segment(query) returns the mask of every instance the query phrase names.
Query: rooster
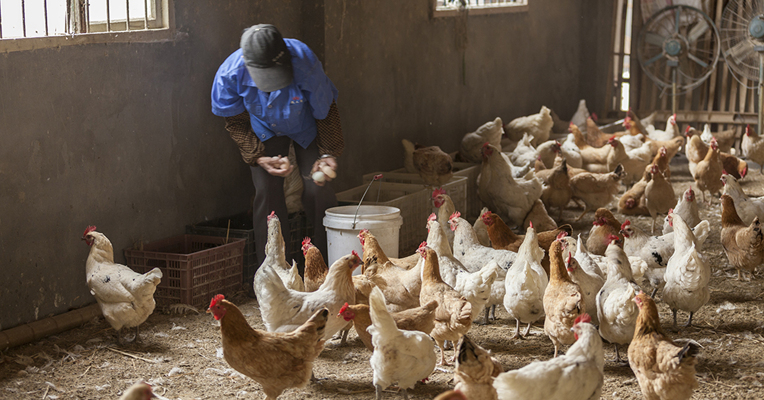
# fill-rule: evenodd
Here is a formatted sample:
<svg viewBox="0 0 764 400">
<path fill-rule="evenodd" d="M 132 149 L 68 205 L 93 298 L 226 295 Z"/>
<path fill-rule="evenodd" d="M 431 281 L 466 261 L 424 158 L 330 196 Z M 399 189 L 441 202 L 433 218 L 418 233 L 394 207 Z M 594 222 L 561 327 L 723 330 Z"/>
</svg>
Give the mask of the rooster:
<svg viewBox="0 0 764 400">
<path fill-rule="evenodd" d="M 235 370 L 261 384 L 268 400 L 275 400 L 285 389 L 294 387 L 299 388 L 305 386 L 311 378 L 313 362 L 323 349 L 325 341 L 323 339 L 329 312 L 326 308 L 321 308 L 316 311 L 302 324 L 291 332 L 267 332 L 251 328 L 239 308 L 219 294 L 213 298 L 207 311 L 220 323 L 224 359 Z"/>
<path fill-rule="evenodd" d="M 92 295 L 96 298 L 104 317 L 117 333 L 118 342 L 123 343 L 123 338 L 119 331 L 123 328 L 136 328 L 134 340 L 139 340 L 139 326 L 153 313 L 156 304 L 153 295 L 163 275 L 159 268 L 155 268 L 142 275 L 135 272 L 127 266 L 114 263 L 112 244 L 106 236 L 96 230 L 96 226 L 88 226 L 84 233 L 82 238 L 91 249 L 86 262 L 86 277 L 88 286 Z"/>
</svg>

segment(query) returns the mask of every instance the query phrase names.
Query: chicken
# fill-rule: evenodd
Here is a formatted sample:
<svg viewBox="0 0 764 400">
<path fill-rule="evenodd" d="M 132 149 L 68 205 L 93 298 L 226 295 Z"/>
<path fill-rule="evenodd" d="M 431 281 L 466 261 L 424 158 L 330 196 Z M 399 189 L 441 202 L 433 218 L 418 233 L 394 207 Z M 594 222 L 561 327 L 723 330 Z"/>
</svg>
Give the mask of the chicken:
<svg viewBox="0 0 764 400">
<path fill-rule="evenodd" d="M 585 127 L 587 117 L 589 119 L 591 115 L 587 108 L 585 99 L 580 99 L 577 109 L 570 121 L 570 124 L 576 125 L 578 128 Z"/>
<path fill-rule="evenodd" d="M 434 300 L 425 305 L 391 314 L 398 328 L 403 330 L 418 331 L 429 334 L 434 327 L 435 310 L 439 304 Z M 370 313 L 370 306 L 366 304 L 349 305 L 346 303 L 340 310 L 337 316 L 352 323 L 360 339 L 367 349 L 373 352 L 372 335 L 366 330 L 372 323 Z"/>
<path fill-rule="evenodd" d="M 452 159 L 447 153 L 443 152 L 439 146 L 422 146 L 418 144 L 414 144 L 404 138 L 402 141 L 405 154 L 404 166 L 407 166 L 407 171 L 411 173 L 418 173 L 425 183 L 425 185 L 436 188 L 445 185 L 453 176 L 453 170 Z M 408 170 L 410 165 L 413 165 L 414 171 Z"/>
<path fill-rule="evenodd" d="M 606 146 L 595 148 L 590 146 L 581 148 L 582 164 L 582 168 L 590 172 L 601 173 L 605 173 L 613 171 L 617 165 L 628 158 L 628 156 L 622 143 L 613 137 L 608 141 Z"/>
<path fill-rule="evenodd" d="M 655 117 L 657 113 L 655 111 L 647 117 L 643 119 L 638 118 L 631 108 L 627 112 L 627 116 L 631 118 L 633 124 L 635 125 L 639 132 L 646 135 L 648 132 L 646 128 L 647 125 L 652 125 L 654 121 Z"/>
<path fill-rule="evenodd" d="M 640 288 L 633 280 L 631 268 L 628 258 L 621 247 L 623 241 L 612 234 L 610 244 L 607 249 L 608 267 L 607 280 L 596 297 L 600 333 L 602 338 L 615 345 L 616 358 L 615 362 L 621 362 L 618 345 L 627 345 L 633 337 L 639 310 L 632 300 Z"/>
<path fill-rule="evenodd" d="M 666 180 L 656 164 L 652 164 L 651 171 L 651 179 L 648 183 L 645 189 L 645 205 L 652 218 L 652 228 L 651 232 L 655 234 L 655 225 L 659 214 L 667 213 L 677 201 L 673 188 L 670 182 Z"/>
<path fill-rule="evenodd" d="M 574 176 L 570 179 L 570 183 L 573 193 L 573 199 L 579 199 L 584 202 L 585 206 L 583 211 L 576 221 L 580 220 L 589 211 L 594 210 L 608 205 L 619 191 L 619 183 L 623 175 L 623 167 L 618 165 L 613 172 L 602 174 L 584 172 Z"/>
<path fill-rule="evenodd" d="M 376 399 L 380 400 L 382 391 L 397 381 L 398 386 L 403 392 L 404 398 L 408 400 L 407 390 L 413 388 L 416 382 L 425 379 L 434 371 L 436 363 L 436 357 L 432 338 L 423 332 L 399 329 L 386 307 L 383 292 L 375 287 L 370 294 L 370 312 L 372 325 L 367 329 L 372 336 L 372 342 L 374 349 L 370 362 L 373 373 L 373 383 L 376 389 Z"/>
<path fill-rule="evenodd" d="M 653 159 L 651 164 L 656 165 L 659 171 L 663 174 L 664 178 L 669 179 L 671 175 L 670 170 L 670 160 L 668 157 L 668 152 L 665 146 L 659 148 L 658 152 Z"/>
<path fill-rule="evenodd" d="M 524 133 L 521 140 L 518 143 L 514 150 L 508 155 L 511 163 L 516 166 L 523 166 L 531 162 L 535 162 L 538 156 L 538 152 L 530 142 L 534 139 L 529 133 Z"/>
<path fill-rule="evenodd" d="M 743 157 L 759 165 L 760 167 L 760 173 L 764 173 L 764 140 L 756 131 L 751 129 L 749 124 L 745 129 L 745 133 L 742 138 L 741 147 Z M 761 130 L 761 127 L 757 128 Z"/>
<path fill-rule="evenodd" d="M 483 207 L 478 217 L 473 225 L 473 229 L 481 245 L 488 247 L 491 247 L 491 244 L 487 229 L 487 226 L 483 220 L 482 216 L 490 212 L 487 207 Z M 450 231 L 450 229 L 443 228 L 445 230 Z M 453 245 L 453 242 L 450 243 Z M 448 219 L 445 220 L 448 221 Z"/>
<path fill-rule="evenodd" d="M 620 234 L 621 224 L 609 210 L 605 208 L 600 208 L 596 210 L 593 223 L 586 241 L 586 247 L 589 252 L 596 255 L 605 255 L 605 252 L 610 243 L 610 235 L 614 235 L 623 240 L 623 236 Z"/>
<path fill-rule="evenodd" d="M 313 362 L 323 349 L 325 333 L 329 311 L 325 308 L 319 308 L 312 313 L 309 318 L 293 330 L 282 332 L 267 332 L 255 329 L 250 326 L 241 312 L 234 304 L 225 299 L 223 295 L 216 295 L 212 300 L 207 312 L 212 313 L 215 320 L 219 321 L 222 340 L 223 356 L 227 363 L 236 371 L 258 382 L 269 400 L 274 400 L 287 388 L 300 388 L 305 386 L 311 378 Z"/>
<path fill-rule="evenodd" d="M 576 243 L 576 251 L 574 257 L 583 270 L 588 274 L 592 275 L 596 275 L 603 278 L 603 283 L 606 276 L 606 269 L 607 265 L 603 263 L 604 269 L 592 257 L 585 248 L 579 234 Z"/>
<path fill-rule="evenodd" d="M 651 140 L 656 141 L 667 141 L 671 140 L 675 137 L 681 133 L 678 127 L 676 120 L 676 114 L 672 114 L 674 115 L 670 115 L 666 123 L 666 127 L 665 131 L 657 130 L 655 129 L 651 130 L 648 127 L 648 136 Z"/>
<path fill-rule="evenodd" d="M 623 194 L 619 200 L 617 211 L 620 213 L 627 215 L 650 215 L 645 204 L 645 189 L 651 178 L 648 167 L 644 172 L 641 180 L 636 183 L 628 190 Z"/>
<path fill-rule="evenodd" d="M 721 151 L 721 146 L 719 146 L 721 163 L 724 170 L 737 179 L 742 179 L 748 174 L 748 166 L 746 162 L 737 158 L 733 155 Z M 686 152 L 689 162 L 690 171 L 693 176 L 697 163 L 706 157 L 709 147 L 695 135 L 690 137 Z M 698 132 L 690 130 L 688 135 Z M 715 140 L 712 136 L 711 140 Z"/>
<path fill-rule="evenodd" d="M 327 308 L 332 315 L 336 314 L 345 303 L 355 304 L 355 287 L 351 278 L 353 270 L 361 264 L 361 258 L 354 252 L 341 258 L 332 264 L 324 282 L 315 292 L 305 292 L 297 291 L 286 288 L 281 280 L 272 278 L 278 277 L 272 266 L 265 264 L 260 269 L 263 273 L 255 276 L 256 284 L 263 288 L 258 295 L 258 302 L 265 327 L 270 332 L 289 332 L 296 329 L 311 317 L 315 311 L 321 308 Z M 324 332 L 326 338 L 330 338 L 346 325 L 346 322 L 338 318 L 332 318 L 327 322 Z"/>
<path fill-rule="evenodd" d="M 674 229 L 674 253 L 668 261 L 665 276 L 666 283 L 663 292 L 662 299 L 672 310 L 674 321 L 674 327 L 676 327 L 676 320 L 677 310 L 689 311 L 690 315 L 686 326 L 690 326 L 693 314 L 710 300 L 710 291 L 708 286 L 711 276 L 711 269 L 706 258 L 699 251 L 699 241 L 679 215 L 671 214 L 669 219 Z"/>
<path fill-rule="evenodd" d="M 540 199 L 537 199 L 521 225 L 522 228 L 526 228 L 530 226 L 536 226 L 539 230 L 546 231 L 552 230 L 558 227 L 556 222 L 549 215 L 543 203 Z"/>
<path fill-rule="evenodd" d="M 694 176 L 697 164 L 705 158 L 709 147 L 701 139 L 698 131 L 688 126 L 685 132 L 687 139 L 687 144 L 685 148 L 685 154 L 688 160 L 690 174 Z"/>
<path fill-rule="evenodd" d="M 627 151 L 627 157 L 621 162 L 624 168 L 624 177 L 622 181 L 625 185 L 629 185 L 638 180 L 642 175 L 646 167 L 650 164 L 651 158 L 651 149 L 649 144 L 646 143 L 633 150 Z M 668 168 L 668 163 L 665 167 Z"/>
<path fill-rule="evenodd" d="M 724 193 L 732 198 L 737 213 L 743 223 L 749 225 L 753 221 L 755 217 L 759 217 L 760 220 L 764 219 L 764 197 L 751 198 L 746 195 L 735 178 L 724 173 L 721 178 L 724 185 Z"/>
<path fill-rule="evenodd" d="M 562 147 L 561 143 L 556 140 L 549 140 L 541 144 L 536 148 L 536 152 L 537 164 L 540 160 L 544 167 L 543 169 L 550 168 L 554 165 L 554 161 L 557 156 L 566 157 L 562 153 Z"/>
<path fill-rule="evenodd" d="M 143 381 L 139 381 L 134 384 L 124 391 L 124 392 L 119 398 L 119 400 L 148 400 L 154 398 L 159 398 L 153 392 L 151 386 Z"/>
<path fill-rule="evenodd" d="M 509 228 L 497 214 L 487 212 L 480 217 L 488 228 L 488 234 L 494 249 L 507 250 L 514 252 L 518 252 L 522 244 L 525 239 L 525 235 L 517 235 Z M 547 253 L 552 242 L 556 239 L 560 232 L 572 233 L 572 227 L 566 224 L 554 229 L 538 233 L 538 242 L 540 247 Z M 549 257 L 546 253 L 541 262 L 541 264 L 547 274 L 549 274 Z"/>
<path fill-rule="evenodd" d="M 614 134 L 606 134 L 601 131 L 592 117 L 586 119 L 586 140 L 589 145 L 595 148 L 599 148 L 602 147 L 612 139 L 614 138 Z"/>
<path fill-rule="evenodd" d="M 505 294 L 503 303 L 511 318 L 516 319 L 516 332 L 512 339 L 524 338 L 530 330 L 531 324 L 544 316 L 543 298 L 549 279 L 540 262 L 544 255 L 544 250 L 540 249 L 535 230 L 532 226 L 527 229 L 525 237 L 519 249 L 517 259 L 507 272 L 505 279 Z M 520 323 L 528 324 L 524 334 L 520 334 Z"/>
<path fill-rule="evenodd" d="M 469 400 L 461 391 L 455 390 L 449 390 L 447 391 L 442 393 L 435 397 L 434 400 Z"/>
<path fill-rule="evenodd" d="M 468 272 L 461 262 L 454 257 L 451 248 L 446 241 L 441 225 L 434 218 L 434 213 L 428 223 L 428 230 L 427 245 L 435 251 L 438 256 L 439 270 L 442 280 L 466 298 L 472 304 L 472 316 L 473 322 L 482 313 L 491 296 L 491 289 L 499 274 L 499 267 L 497 263 L 492 261 L 476 272 Z"/>
<path fill-rule="evenodd" d="M 448 241 L 449 246 L 453 246 L 453 240 L 454 236 L 452 231 L 449 229 L 448 220 L 453 213 L 457 211 L 451 198 L 446 193 L 444 189 L 435 189 L 432 194 L 433 205 L 438 209 L 438 214 L 437 219 L 441 225 Z M 418 261 L 418 254 L 417 259 Z"/>
<path fill-rule="evenodd" d="M 555 240 L 551 245 L 549 252 L 551 261 L 549 282 L 543 296 L 543 306 L 545 315 L 544 332 L 551 340 L 555 349 L 553 357 L 557 357 L 560 346 L 572 344 L 576 339 L 571 331 L 575 320 L 585 311 L 585 305 L 580 287 L 572 281 L 567 272 L 562 257 L 563 241 Z"/>
<path fill-rule="evenodd" d="M 580 264 L 573 256 L 573 252 L 566 250 L 562 255 L 566 261 L 566 266 L 567 272 L 573 282 L 579 285 L 581 290 L 585 307 L 585 312 L 591 316 L 593 324 L 598 325 L 596 296 L 604 284 L 605 279 L 598 265 L 596 268 L 586 269 L 582 268 Z M 593 263 L 589 265 L 597 265 Z"/>
<path fill-rule="evenodd" d="M 271 212 L 267 219 L 268 231 L 268 236 L 266 245 L 264 250 L 266 257 L 261 265 L 255 273 L 254 284 L 254 291 L 257 298 L 261 299 L 265 290 L 266 280 L 264 277 L 265 266 L 270 266 L 273 271 L 277 274 L 287 288 L 296 291 L 304 291 L 304 283 L 299 274 L 296 262 L 290 267 L 286 260 L 284 239 L 282 235 L 281 226 L 279 219 L 275 212 Z"/>
<path fill-rule="evenodd" d="M 722 206 L 721 229 L 721 240 L 724 251 L 730 263 L 738 272 L 738 280 L 741 279 L 743 270 L 753 272 L 757 266 L 764 262 L 764 236 L 759 218 L 755 216 L 751 223 L 747 225 L 742 221 L 738 215 L 733 199 L 727 195 L 722 195 L 721 200 Z"/>
<path fill-rule="evenodd" d="M 307 292 L 314 292 L 321 286 L 326 278 L 328 271 L 326 264 L 319 249 L 312 244 L 310 238 L 306 237 L 302 243 L 302 249 L 305 260 L 304 280 L 305 290 Z"/>
<path fill-rule="evenodd" d="M 690 186 L 679 199 L 673 209 L 673 213 L 680 215 L 685 222 L 690 226 L 695 226 L 701 221 L 697 204 L 695 201 L 695 194 Z M 666 217 L 662 230 L 663 234 L 669 233 L 673 231 L 673 228 Z"/>
<path fill-rule="evenodd" d="M 532 145 L 536 146 L 548 140 L 553 126 L 554 122 L 551 116 L 551 110 L 543 105 L 539 113 L 522 117 L 516 118 L 505 125 L 504 129 L 510 140 L 517 141 L 521 140 L 525 132 L 532 137 Z"/>
<path fill-rule="evenodd" d="M 722 152 L 721 151 L 720 156 L 722 162 L 723 170 L 728 171 L 728 175 L 729 174 L 737 179 L 743 179 L 747 175 L 748 171 L 748 166 L 747 162 L 743 161 L 732 155 Z"/>
<path fill-rule="evenodd" d="M 496 389 L 493 386 L 494 377 L 499 375 L 503 370 L 500 364 L 490 356 L 490 353 L 470 340 L 468 336 L 464 335 L 457 346 L 457 354 L 456 365 L 454 374 L 455 388 L 471 400 L 498 400 Z"/>
<path fill-rule="evenodd" d="M 472 324 L 472 307 L 469 301 L 442 280 L 439 271 L 438 257 L 435 251 L 425 245 L 418 250 L 424 260 L 424 265 L 422 271 L 422 287 L 420 295 L 420 302 L 427 303 L 435 299 L 439 304 L 435 312 L 435 326 L 431 333 L 441 351 L 441 357 L 439 365 L 447 365 L 444 355 L 444 342 L 447 340 L 455 342 L 468 331 Z"/>
<path fill-rule="evenodd" d="M 514 226 L 522 224 L 525 218 L 533 206 L 536 200 L 540 198 L 542 188 L 539 180 L 533 176 L 529 179 L 514 179 L 511 175 L 509 164 L 505 162 L 500 152 L 496 147 L 487 143 L 482 147 L 483 161 L 481 167 L 481 172 L 478 178 L 478 194 L 480 198 L 490 209 L 499 214 Z"/>
<path fill-rule="evenodd" d="M 590 323 L 590 318 L 586 313 L 575 319 L 572 329 L 572 334 L 576 340 L 565 355 L 546 361 L 536 361 L 519 369 L 506 372 L 495 378 L 494 384 L 500 400 L 588 400 L 600 398 L 604 381 L 604 356 L 602 342 L 595 327 Z"/>
<path fill-rule="evenodd" d="M 709 191 L 710 195 L 719 192 L 723 185 L 720 179 L 723 171 L 722 163 L 720 158 L 720 154 L 715 139 L 712 139 L 711 146 L 711 150 L 707 152 L 705 158 L 696 165 L 694 179 L 699 190 L 702 194 L 705 203 L 705 191 Z"/>
<path fill-rule="evenodd" d="M 160 282 L 163 274 L 159 268 L 154 268 L 144 274 L 138 274 L 128 267 L 114 262 L 112 242 L 103 234 L 96 231 L 96 226 L 88 226 L 84 233 L 82 238 L 90 248 L 89 254 L 86 261 L 86 280 L 91 293 L 95 298 L 105 319 L 117 333 L 118 342 L 123 343 L 121 329 L 135 327 L 135 337 L 131 340 L 139 340 L 139 326 L 153 313 L 156 303 L 153 297 L 157 286 Z"/>
<path fill-rule="evenodd" d="M 652 155 L 654 156 L 657 154 L 661 147 L 665 147 L 667 150 L 667 157 L 670 161 L 676 155 L 684 144 L 685 138 L 682 136 L 678 136 L 666 141 L 662 141 L 650 140 L 646 142 L 650 144 Z"/>
<path fill-rule="evenodd" d="M 367 229 L 362 229 L 358 236 L 363 249 L 363 262 L 366 268 L 363 272 L 366 277 L 382 289 L 392 312 L 401 311 L 419 306 L 419 294 L 421 287 L 421 263 L 417 262 L 415 267 L 405 271 L 388 260 L 376 239 Z"/>
<path fill-rule="evenodd" d="M 575 136 L 571 133 L 569 133 L 565 141 L 561 144 L 560 149 L 560 155 L 567 160 L 568 165 L 575 168 L 581 168 L 583 164 L 582 159 L 580 152 L 580 148 L 576 144 L 575 140 Z"/>
<path fill-rule="evenodd" d="M 719 146 L 721 152 L 730 154 L 736 138 L 737 134 L 737 127 L 720 132 L 715 133 L 711 133 L 709 124 L 704 124 L 704 129 L 701 138 L 706 144 L 710 144 L 711 139 L 714 138 L 716 139 Z"/>
<path fill-rule="evenodd" d="M 491 296 L 486 306 L 486 317 L 485 322 L 488 323 L 488 316 L 489 308 L 495 319 L 495 306 L 502 304 L 505 293 L 504 280 L 507 271 L 511 266 L 517 256 L 516 252 L 505 250 L 499 250 L 483 246 L 480 244 L 474 231 L 469 223 L 460 217 L 460 213 L 456 212 L 449 219 L 449 224 L 451 228 L 455 233 L 455 237 L 453 251 L 454 256 L 461 262 L 468 271 L 474 272 L 479 270 L 492 261 L 496 262 L 500 268 L 499 273 L 491 288 Z"/>
<path fill-rule="evenodd" d="M 663 332 L 657 308 L 653 300 L 643 293 L 639 293 L 634 299 L 639 309 L 639 314 L 636 325 L 635 333 L 628 351 L 629 363 L 637 379 L 644 398 L 648 400 L 687 400 L 691 398 L 693 390 L 697 388 L 698 384 L 695 375 L 696 356 L 699 350 L 699 345 L 691 341 L 682 346 L 677 345 Z"/>
<path fill-rule="evenodd" d="M 540 199 L 548 210 L 554 207 L 558 208 L 558 220 L 562 220 L 562 214 L 572 196 L 572 190 L 570 184 L 570 179 L 568 172 L 567 162 L 564 158 L 561 164 L 551 169 L 551 172 L 542 187 L 542 191 Z"/>
<path fill-rule="evenodd" d="M 475 132 L 468 133 L 462 138 L 459 150 L 459 157 L 465 161 L 472 163 L 480 163 L 482 159 L 481 149 L 486 142 L 490 143 L 500 152 L 502 148 L 501 143 L 504 132 L 503 125 L 501 118 L 497 117 L 495 120 L 487 122 L 479 127 Z"/>
</svg>

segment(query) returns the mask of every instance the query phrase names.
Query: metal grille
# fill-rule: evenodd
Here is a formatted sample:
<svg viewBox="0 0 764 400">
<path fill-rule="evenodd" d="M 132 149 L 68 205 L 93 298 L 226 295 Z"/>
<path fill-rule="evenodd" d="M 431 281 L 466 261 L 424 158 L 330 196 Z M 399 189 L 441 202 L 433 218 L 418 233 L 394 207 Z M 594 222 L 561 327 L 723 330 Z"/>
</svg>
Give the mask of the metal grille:
<svg viewBox="0 0 764 400">
<path fill-rule="evenodd" d="M 86 33 L 140 31 L 166 28 L 163 17 L 163 6 L 166 2 L 159 0 L 0 0 L 0 39 L 56 36 Z"/>
</svg>

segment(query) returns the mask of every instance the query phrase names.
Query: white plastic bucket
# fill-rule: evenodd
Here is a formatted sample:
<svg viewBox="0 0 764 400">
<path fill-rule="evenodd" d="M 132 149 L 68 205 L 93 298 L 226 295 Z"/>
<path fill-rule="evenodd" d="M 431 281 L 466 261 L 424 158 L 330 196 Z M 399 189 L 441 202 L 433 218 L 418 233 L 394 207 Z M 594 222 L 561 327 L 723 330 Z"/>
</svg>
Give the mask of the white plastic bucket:
<svg viewBox="0 0 764 400">
<path fill-rule="evenodd" d="M 334 207 L 326 210 L 323 223 L 327 232 L 328 256 L 329 265 L 354 250 L 362 257 L 362 247 L 357 236 L 361 229 L 367 229 L 374 235 L 385 254 L 389 257 L 398 258 L 400 228 L 403 222 L 399 209 L 395 207 L 367 205 L 360 206 L 355 222 L 355 227 L 353 227 L 354 216 L 358 207 L 353 205 Z M 354 273 L 360 274 L 360 267 Z"/>
</svg>

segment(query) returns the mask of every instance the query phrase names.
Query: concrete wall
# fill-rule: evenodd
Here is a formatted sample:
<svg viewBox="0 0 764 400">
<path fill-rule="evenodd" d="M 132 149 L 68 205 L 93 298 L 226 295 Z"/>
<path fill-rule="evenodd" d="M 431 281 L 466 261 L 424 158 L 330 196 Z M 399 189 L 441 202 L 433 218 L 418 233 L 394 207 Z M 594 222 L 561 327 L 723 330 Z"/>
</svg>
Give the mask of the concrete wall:
<svg viewBox="0 0 764 400">
<path fill-rule="evenodd" d="M 286 37 L 298 37 L 313 47 L 340 91 L 340 106 L 346 138 L 346 150 L 336 187 L 339 191 L 359 184 L 361 173 L 402 167 L 400 139 L 406 138 L 456 151 L 461 135 L 498 116 L 507 121 L 548 105 L 565 118 L 573 114 L 579 98 L 604 93 L 602 77 L 591 71 L 609 49 L 583 49 L 591 36 L 590 23 L 610 27 L 609 19 L 585 11 L 582 2 L 531 0 L 528 13 L 430 19 L 429 0 L 313 0 L 207 1 L 175 1 L 176 40 L 163 43 L 89 45 L 0 54 L 0 270 L 3 276 L 0 291 L 0 330 L 93 302 L 83 276 L 88 247 L 79 240 L 86 225 L 95 225 L 112 240 L 118 261 L 124 261 L 121 250 L 139 240 L 150 241 L 182 233 L 186 224 L 231 214 L 247 208 L 253 191 L 248 168 L 241 162 L 236 148 L 223 129 L 223 120 L 210 114 L 209 90 L 217 67 L 237 46 L 242 28 L 265 21 L 277 25 Z"/>
</svg>

